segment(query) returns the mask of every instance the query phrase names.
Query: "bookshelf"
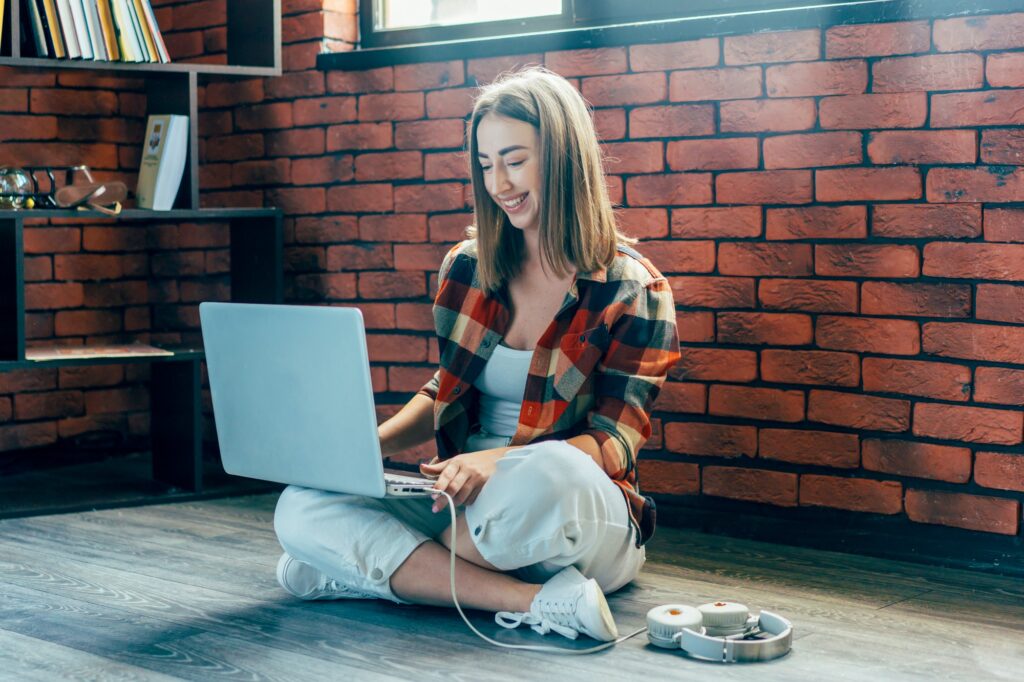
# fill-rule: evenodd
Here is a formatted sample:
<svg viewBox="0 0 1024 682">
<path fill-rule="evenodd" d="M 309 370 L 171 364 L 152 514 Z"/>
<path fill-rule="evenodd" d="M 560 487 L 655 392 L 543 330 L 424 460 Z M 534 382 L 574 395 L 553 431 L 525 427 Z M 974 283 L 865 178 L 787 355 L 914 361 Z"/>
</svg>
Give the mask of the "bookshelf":
<svg viewBox="0 0 1024 682">
<path fill-rule="evenodd" d="M 150 365 L 152 485 L 134 487 L 146 490 L 135 497 L 116 495 L 118 506 L 202 496 L 204 489 L 202 446 L 202 349 L 190 347 L 170 348 L 170 355 L 113 358 L 105 355 L 34 360 L 26 358 L 23 231 L 26 221 L 75 218 L 136 222 L 227 222 L 230 234 L 230 289 L 232 302 L 283 302 L 283 216 L 277 208 L 200 208 L 198 161 L 198 78 L 267 77 L 281 75 L 281 0 L 227 0 L 227 64 L 173 62 L 168 64 L 114 62 L 23 57 L 19 29 L 24 0 L 6 0 L 1 26 L 0 67 L 63 70 L 82 70 L 145 79 L 146 114 L 181 114 L 189 117 L 188 149 L 182 182 L 172 210 L 158 211 L 128 208 L 115 218 L 92 211 L 37 209 L 0 211 L 0 372 L 81 365 L 146 363 Z M 109 486 L 92 497 L 79 495 L 73 506 L 84 508 L 103 506 L 110 494 Z M 43 504 L 48 513 L 64 508 Z"/>
</svg>

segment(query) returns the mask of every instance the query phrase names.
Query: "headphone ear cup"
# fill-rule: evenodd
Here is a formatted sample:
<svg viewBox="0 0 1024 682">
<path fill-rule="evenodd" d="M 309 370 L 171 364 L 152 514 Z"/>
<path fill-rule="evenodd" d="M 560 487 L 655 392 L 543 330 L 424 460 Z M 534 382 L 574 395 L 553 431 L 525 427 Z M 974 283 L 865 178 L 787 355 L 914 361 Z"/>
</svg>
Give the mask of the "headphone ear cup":
<svg viewBox="0 0 1024 682">
<path fill-rule="evenodd" d="M 675 604 L 669 604 L 651 608 L 647 614 L 648 636 L 650 643 L 663 648 L 680 649 L 680 637 L 683 629 L 689 629 L 699 633 L 703 633 L 702 621 L 703 617 L 699 610 L 690 606 Z"/>
<path fill-rule="evenodd" d="M 746 630 L 750 615 L 746 606 L 738 603 L 720 601 L 700 605 L 697 609 L 702 615 L 703 623 L 708 636 L 723 637 L 741 634 Z"/>
</svg>

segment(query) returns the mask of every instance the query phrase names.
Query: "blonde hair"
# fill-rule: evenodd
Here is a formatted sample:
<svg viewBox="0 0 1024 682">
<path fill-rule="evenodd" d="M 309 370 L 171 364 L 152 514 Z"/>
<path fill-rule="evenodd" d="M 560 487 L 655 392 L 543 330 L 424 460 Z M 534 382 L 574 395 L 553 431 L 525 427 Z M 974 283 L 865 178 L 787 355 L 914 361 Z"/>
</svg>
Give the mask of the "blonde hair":
<svg viewBox="0 0 1024 682">
<path fill-rule="evenodd" d="M 491 113 L 528 123 L 538 130 L 543 188 L 540 200 L 540 251 L 544 262 L 561 277 L 573 267 L 580 272 L 589 272 L 608 267 L 614 260 L 618 243 L 633 244 L 636 240 L 619 233 L 605 182 L 601 152 L 589 108 L 577 90 L 561 76 L 540 67 L 504 74 L 493 83 L 483 88 L 475 103 L 468 132 L 469 158 L 475 210 L 475 225 L 467 230 L 468 236 L 477 238 L 478 276 L 481 287 L 491 294 L 519 273 L 525 251 L 522 232 L 510 224 L 507 216 L 487 192 L 478 155 L 477 130 L 482 118 Z"/>
</svg>

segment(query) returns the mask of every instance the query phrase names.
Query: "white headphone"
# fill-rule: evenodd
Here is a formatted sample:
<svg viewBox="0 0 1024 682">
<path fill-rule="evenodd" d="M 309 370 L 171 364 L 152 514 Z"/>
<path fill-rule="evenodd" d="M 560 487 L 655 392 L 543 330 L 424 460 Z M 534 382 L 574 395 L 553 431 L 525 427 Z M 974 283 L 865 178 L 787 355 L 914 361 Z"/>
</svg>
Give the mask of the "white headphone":
<svg viewBox="0 0 1024 682">
<path fill-rule="evenodd" d="M 724 662 L 746 662 L 765 661 L 781 657 L 790 651 L 792 643 L 792 624 L 785 618 L 762 610 L 758 617 L 751 616 L 746 606 L 732 602 L 718 601 L 696 607 L 674 604 L 659 606 L 652 609 L 647 614 L 648 636 L 651 643 L 662 648 L 681 649 L 693 657 Z M 751 639 L 764 632 L 772 636 L 762 639 Z"/>
</svg>

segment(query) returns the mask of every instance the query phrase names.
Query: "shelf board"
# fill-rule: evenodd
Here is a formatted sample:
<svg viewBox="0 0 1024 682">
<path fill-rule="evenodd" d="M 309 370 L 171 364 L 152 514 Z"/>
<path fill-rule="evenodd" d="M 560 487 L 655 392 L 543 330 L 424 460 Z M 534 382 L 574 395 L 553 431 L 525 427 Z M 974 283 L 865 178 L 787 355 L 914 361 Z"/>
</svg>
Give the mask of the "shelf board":
<svg viewBox="0 0 1024 682">
<path fill-rule="evenodd" d="M 126 209 L 116 216 L 110 216 L 94 210 L 46 209 L 0 210 L 0 219 L 19 218 L 26 219 L 73 218 L 101 219 L 118 221 L 131 220 L 163 221 L 200 220 L 212 220 L 253 217 L 271 217 L 281 213 L 279 208 L 249 208 L 223 208 L 177 209 L 165 211 L 157 211 L 145 209 Z"/>
<path fill-rule="evenodd" d="M 0 373 L 13 370 L 33 369 L 74 366 L 87 366 L 117 364 L 131 364 L 150 363 L 203 359 L 204 355 L 203 349 L 195 347 L 181 347 L 161 346 L 160 349 L 171 351 L 173 355 L 148 355 L 126 356 L 102 355 L 103 346 L 82 347 L 98 351 L 98 354 L 85 356 L 65 356 L 43 360 L 10 360 L 0 361 Z"/>
<path fill-rule="evenodd" d="M 122 72 L 129 77 L 133 74 L 147 75 L 165 73 L 196 73 L 202 75 L 213 75 L 239 77 L 269 77 L 281 75 L 281 68 L 275 67 L 175 62 L 165 64 L 155 63 L 134 63 L 93 60 L 75 60 L 27 57 L 0 57 L 0 65 L 21 68 L 69 69 Z"/>
</svg>

